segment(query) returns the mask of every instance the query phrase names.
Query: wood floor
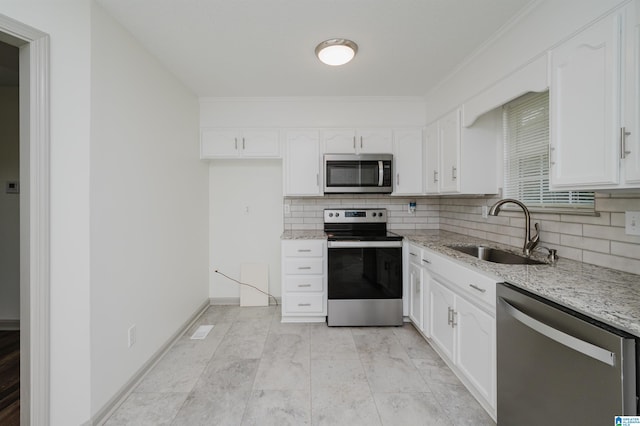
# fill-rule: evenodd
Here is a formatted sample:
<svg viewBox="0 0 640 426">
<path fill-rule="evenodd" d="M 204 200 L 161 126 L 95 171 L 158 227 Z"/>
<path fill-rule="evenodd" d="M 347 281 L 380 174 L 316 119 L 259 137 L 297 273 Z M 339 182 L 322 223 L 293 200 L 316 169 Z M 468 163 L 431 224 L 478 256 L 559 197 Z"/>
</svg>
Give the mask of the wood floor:
<svg viewBox="0 0 640 426">
<path fill-rule="evenodd" d="M 20 388 L 19 365 L 20 358 L 19 343 L 19 331 L 0 331 L 0 425 L 5 426 L 19 426 L 20 422 Z"/>
</svg>

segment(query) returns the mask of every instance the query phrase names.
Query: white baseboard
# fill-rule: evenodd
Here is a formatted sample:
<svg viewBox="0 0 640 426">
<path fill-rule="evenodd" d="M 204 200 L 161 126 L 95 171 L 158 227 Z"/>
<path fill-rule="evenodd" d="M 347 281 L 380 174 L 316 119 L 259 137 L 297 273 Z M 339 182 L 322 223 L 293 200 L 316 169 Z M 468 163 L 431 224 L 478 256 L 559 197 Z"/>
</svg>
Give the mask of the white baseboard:
<svg viewBox="0 0 640 426">
<path fill-rule="evenodd" d="M 0 320 L 0 331 L 16 331 L 20 330 L 20 321 L 21 320 L 18 319 L 14 320 Z"/>
<path fill-rule="evenodd" d="M 216 297 L 214 298 L 210 298 L 210 304 L 216 306 L 231 305 L 240 306 L 240 297 Z M 270 305 L 275 305 L 273 298 L 269 298 L 270 302 Z M 281 297 L 276 297 L 279 305 L 281 305 Z"/>
<path fill-rule="evenodd" d="M 131 393 L 138 384 L 151 369 L 173 345 L 195 322 L 206 310 L 210 305 L 210 301 L 207 300 L 201 304 L 187 321 L 150 357 L 121 389 L 87 422 L 82 426 L 87 426 L 100 425 L 104 424 L 113 413 L 125 400 Z"/>
</svg>

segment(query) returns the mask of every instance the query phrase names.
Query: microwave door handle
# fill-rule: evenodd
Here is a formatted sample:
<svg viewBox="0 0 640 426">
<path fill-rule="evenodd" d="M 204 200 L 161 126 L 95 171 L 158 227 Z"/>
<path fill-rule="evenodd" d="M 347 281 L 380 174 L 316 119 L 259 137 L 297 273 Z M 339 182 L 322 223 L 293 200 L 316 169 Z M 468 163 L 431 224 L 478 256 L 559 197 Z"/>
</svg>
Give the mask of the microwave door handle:
<svg viewBox="0 0 640 426">
<path fill-rule="evenodd" d="M 383 186 L 384 176 L 384 172 L 383 161 L 378 161 L 379 173 L 379 175 L 378 186 L 381 187 Z"/>
</svg>

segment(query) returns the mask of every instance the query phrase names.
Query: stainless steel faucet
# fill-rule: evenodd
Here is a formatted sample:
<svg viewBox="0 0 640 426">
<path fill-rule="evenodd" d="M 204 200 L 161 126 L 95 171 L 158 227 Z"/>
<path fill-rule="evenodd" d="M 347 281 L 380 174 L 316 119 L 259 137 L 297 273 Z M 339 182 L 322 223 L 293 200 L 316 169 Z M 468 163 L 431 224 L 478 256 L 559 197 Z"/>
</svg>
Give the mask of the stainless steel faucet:
<svg viewBox="0 0 640 426">
<path fill-rule="evenodd" d="M 534 226 L 536 231 L 535 235 L 531 236 L 530 229 L 530 213 L 527 207 L 520 201 L 513 199 L 504 199 L 495 203 L 490 209 L 488 215 L 496 216 L 500 213 L 501 206 L 507 203 L 512 203 L 518 205 L 523 210 L 525 217 L 525 238 L 523 248 L 523 252 L 525 256 L 529 257 L 539 241 L 539 224 L 535 222 Z"/>
</svg>

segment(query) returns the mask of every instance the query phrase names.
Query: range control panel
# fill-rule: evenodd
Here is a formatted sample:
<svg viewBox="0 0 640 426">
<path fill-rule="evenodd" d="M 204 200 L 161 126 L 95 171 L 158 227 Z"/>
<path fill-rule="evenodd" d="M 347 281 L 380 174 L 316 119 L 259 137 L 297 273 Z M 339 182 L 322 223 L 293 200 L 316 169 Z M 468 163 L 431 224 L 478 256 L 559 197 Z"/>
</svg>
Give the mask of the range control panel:
<svg viewBox="0 0 640 426">
<path fill-rule="evenodd" d="M 386 223 L 387 219 L 387 211 L 383 208 L 368 208 L 364 209 L 324 209 L 324 223 Z"/>
</svg>

